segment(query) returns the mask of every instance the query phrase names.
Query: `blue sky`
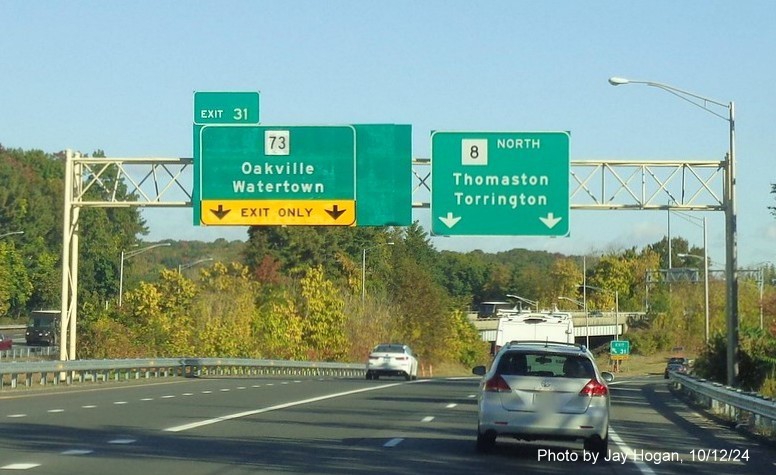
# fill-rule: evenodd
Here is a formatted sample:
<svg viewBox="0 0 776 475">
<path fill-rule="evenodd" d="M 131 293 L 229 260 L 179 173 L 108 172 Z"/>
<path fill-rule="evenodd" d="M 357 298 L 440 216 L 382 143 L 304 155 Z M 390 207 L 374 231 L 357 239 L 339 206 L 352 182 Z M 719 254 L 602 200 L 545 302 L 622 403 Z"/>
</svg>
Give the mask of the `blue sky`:
<svg viewBox="0 0 776 475">
<path fill-rule="evenodd" d="M 661 82 L 736 106 L 737 201 L 739 262 L 743 268 L 776 259 L 776 220 L 766 207 L 776 205 L 770 184 L 776 182 L 775 80 L 776 4 L 770 1 L 471 1 L 196 1 L 71 2 L 0 0 L 0 69 L 0 142 L 3 146 L 54 152 L 68 148 L 88 153 L 102 148 L 109 157 L 192 157 L 193 91 L 260 91 L 263 124 L 405 123 L 413 126 L 413 156 L 429 158 L 431 130 L 492 131 L 571 131 L 571 160 L 722 160 L 728 145 L 728 123 L 659 89 L 635 85 L 611 87 L 606 80 L 612 76 Z M 506 236 L 433 238 L 437 249 L 498 251 L 516 248 L 540 249 L 568 254 L 595 254 L 654 243 L 667 234 L 667 212 L 573 211 L 570 238 L 547 238 Z M 246 227 L 193 227 L 190 209 L 143 211 L 150 227 L 149 239 L 247 239 Z M 724 263 L 724 218 L 721 212 L 707 213 L 710 256 L 718 268 Z M 700 246 L 703 232 L 694 221 L 671 217 L 671 233 Z M 415 210 L 412 217 L 430 230 L 429 211 Z"/>
</svg>

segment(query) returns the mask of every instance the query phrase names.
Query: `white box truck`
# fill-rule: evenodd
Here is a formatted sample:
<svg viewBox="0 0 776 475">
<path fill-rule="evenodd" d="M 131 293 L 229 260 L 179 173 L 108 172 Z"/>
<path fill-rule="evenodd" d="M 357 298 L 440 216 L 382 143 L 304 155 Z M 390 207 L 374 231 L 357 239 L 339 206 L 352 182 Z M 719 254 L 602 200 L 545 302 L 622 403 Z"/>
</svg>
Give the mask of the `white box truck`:
<svg viewBox="0 0 776 475">
<path fill-rule="evenodd" d="M 502 316 L 499 320 L 494 348 L 494 354 L 504 345 L 513 341 L 541 341 L 574 343 L 574 332 L 572 316 L 568 313 L 555 312 L 553 313 L 520 313 Z"/>
</svg>

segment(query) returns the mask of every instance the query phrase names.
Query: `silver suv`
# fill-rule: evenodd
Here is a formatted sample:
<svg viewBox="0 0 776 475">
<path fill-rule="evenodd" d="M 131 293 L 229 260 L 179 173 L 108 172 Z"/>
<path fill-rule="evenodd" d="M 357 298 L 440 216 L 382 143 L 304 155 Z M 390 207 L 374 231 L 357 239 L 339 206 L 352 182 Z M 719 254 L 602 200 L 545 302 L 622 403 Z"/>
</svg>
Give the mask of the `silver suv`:
<svg viewBox="0 0 776 475">
<path fill-rule="evenodd" d="M 506 344 L 495 356 L 488 371 L 484 366 L 476 366 L 472 373 L 482 376 L 478 404 L 477 451 L 489 451 L 494 445 L 497 437 L 506 436 L 522 440 L 584 440 L 583 449 L 602 455 L 607 454 L 610 399 L 607 383 L 614 380 L 612 373 L 599 371 L 589 350 L 583 345 L 554 342 L 523 341 Z"/>
</svg>

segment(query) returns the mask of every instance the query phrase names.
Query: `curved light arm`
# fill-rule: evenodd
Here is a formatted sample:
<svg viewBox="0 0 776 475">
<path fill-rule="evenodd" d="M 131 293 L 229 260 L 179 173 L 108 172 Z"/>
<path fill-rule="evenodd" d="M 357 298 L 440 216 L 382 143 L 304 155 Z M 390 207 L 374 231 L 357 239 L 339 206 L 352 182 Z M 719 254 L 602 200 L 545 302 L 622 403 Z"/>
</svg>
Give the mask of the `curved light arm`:
<svg viewBox="0 0 776 475">
<path fill-rule="evenodd" d="M 650 81 L 635 80 L 631 80 L 619 77 L 612 77 L 607 81 L 614 86 L 629 84 L 642 84 L 664 90 L 716 116 L 732 123 L 732 104 L 727 104 L 687 91 L 662 83 Z M 726 109 L 730 112 L 727 117 L 720 114 L 709 108 L 707 104 L 713 104 Z M 696 99 L 701 102 L 697 102 L 687 97 Z"/>
<path fill-rule="evenodd" d="M 584 309 L 585 306 L 584 303 L 574 299 L 568 297 L 562 296 L 558 296 L 557 299 L 561 300 L 565 300 L 571 302 L 575 304 L 580 308 Z"/>
<path fill-rule="evenodd" d="M 205 258 L 197 260 L 196 261 L 185 264 L 180 264 L 178 267 L 178 273 L 180 274 L 182 270 L 187 269 L 202 263 L 215 260 L 211 257 L 207 257 L 209 258 Z"/>
<path fill-rule="evenodd" d="M 9 232 L 1 234 L 0 233 L 0 238 L 2 238 L 13 235 L 19 235 L 24 234 L 24 231 L 11 231 L 13 232 Z"/>
<path fill-rule="evenodd" d="M 538 301 L 531 300 L 517 295 L 511 294 L 510 294 L 505 295 L 509 298 L 511 298 L 521 302 L 537 308 L 538 311 L 538 305 L 539 305 Z"/>
<path fill-rule="evenodd" d="M 126 251 L 122 253 L 122 259 L 125 260 L 132 257 L 152 249 L 160 247 L 171 246 L 171 243 L 167 242 L 168 243 L 161 243 L 149 246 L 139 249 L 127 252 Z"/>
<path fill-rule="evenodd" d="M 603 288 L 587 284 L 582 284 L 584 285 L 580 285 L 580 287 L 584 287 L 585 289 L 589 289 L 595 291 L 605 292 L 614 295 L 614 292 L 610 290 Z"/>
</svg>

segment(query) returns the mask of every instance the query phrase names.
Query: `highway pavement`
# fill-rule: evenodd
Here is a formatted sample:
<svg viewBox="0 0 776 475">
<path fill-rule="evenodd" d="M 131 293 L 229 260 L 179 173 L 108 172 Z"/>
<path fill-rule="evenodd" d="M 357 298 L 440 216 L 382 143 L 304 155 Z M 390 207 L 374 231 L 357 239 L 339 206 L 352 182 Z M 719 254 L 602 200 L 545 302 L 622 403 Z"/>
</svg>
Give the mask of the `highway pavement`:
<svg viewBox="0 0 776 475">
<path fill-rule="evenodd" d="M 611 461 L 586 459 L 581 443 L 499 441 L 491 454 L 474 452 L 477 380 L 472 378 L 439 379 L 411 381 L 384 378 L 377 381 L 350 379 L 236 377 L 185 379 L 155 383 L 110 383 L 89 387 L 0 393 L 0 472 L 17 471 L 33 474 L 244 474 L 253 473 L 310 474 L 441 474 L 520 473 L 714 474 L 723 473 L 750 474 L 775 473 L 776 450 L 748 438 L 693 411 L 669 392 L 666 380 L 655 376 L 619 380 L 612 384 Z"/>
</svg>

